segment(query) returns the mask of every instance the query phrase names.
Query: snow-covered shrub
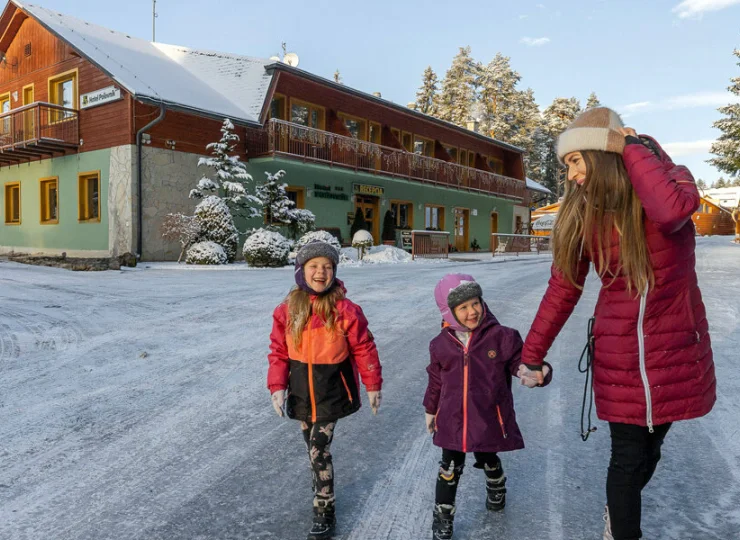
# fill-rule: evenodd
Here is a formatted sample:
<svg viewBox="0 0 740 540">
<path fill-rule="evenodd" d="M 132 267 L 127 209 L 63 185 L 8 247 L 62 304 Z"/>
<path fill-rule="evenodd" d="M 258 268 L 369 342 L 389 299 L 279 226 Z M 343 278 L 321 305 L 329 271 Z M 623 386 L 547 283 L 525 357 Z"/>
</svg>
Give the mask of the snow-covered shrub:
<svg viewBox="0 0 740 540">
<path fill-rule="evenodd" d="M 311 211 L 303 209 L 292 209 L 290 213 L 290 221 L 288 227 L 291 235 L 295 238 L 299 238 L 315 228 L 315 216 Z"/>
<path fill-rule="evenodd" d="M 288 257 L 290 250 L 290 245 L 286 239 L 279 233 L 263 229 L 255 232 L 247 239 L 243 247 L 243 251 L 246 262 L 251 266 L 260 267 L 278 267 L 285 266 L 288 262 Z"/>
<path fill-rule="evenodd" d="M 201 233 L 196 240 L 199 242 L 210 241 L 221 245 L 227 257 L 228 262 L 233 262 L 236 257 L 238 238 L 238 232 L 236 228 L 230 211 L 227 205 L 221 198 L 211 195 L 202 200 L 196 207 L 195 212 L 195 216 L 200 227 Z"/>
<path fill-rule="evenodd" d="M 212 241 L 206 241 L 193 244 L 188 250 L 186 257 L 186 264 L 192 264 L 220 265 L 227 263 L 227 256 L 222 246 Z"/>
<path fill-rule="evenodd" d="M 341 245 L 335 236 L 326 231 L 318 230 L 320 231 L 312 231 L 305 234 L 299 239 L 295 246 L 296 251 L 300 250 L 304 245 L 312 241 L 318 240 L 332 245 L 338 252 L 341 248 Z"/>
<path fill-rule="evenodd" d="M 358 230 L 354 235 L 352 241 L 352 246 L 358 250 L 358 257 L 361 261 L 366 251 L 373 246 L 373 237 L 368 231 L 364 230 Z"/>
</svg>

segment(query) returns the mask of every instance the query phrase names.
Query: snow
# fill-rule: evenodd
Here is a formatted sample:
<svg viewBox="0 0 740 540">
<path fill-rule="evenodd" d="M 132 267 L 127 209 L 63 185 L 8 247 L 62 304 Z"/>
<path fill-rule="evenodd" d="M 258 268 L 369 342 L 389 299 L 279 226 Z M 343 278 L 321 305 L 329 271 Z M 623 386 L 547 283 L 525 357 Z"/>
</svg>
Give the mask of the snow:
<svg viewBox="0 0 740 540">
<path fill-rule="evenodd" d="M 0 537 L 4 540 L 282 539 L 305 538 L 311 516 L 310 474 L 298 424 L 275 416 L 265 384 L 271 312 L 294 284 L 291 268 L 252 270 L 243 263 L 201 271 L 170 271 L 174 263 L 148 263 L 120 271 L 81 273 L 0 261 Z M 471 262 L 342 266 L 337 274 L 367 316 L 384 366 L 384 400 L 377 417 L 366 408 L 338 424 L 333 449 L 338 503 L 338 540 L 413 540 L 430 537 L 434 484 L 440 453 L 425 430 L 421 402 L 426 384 L 429 340 L 439 332 L 439 312 L 432 297 L 435 284 L 447 272 L 471 273 L 482 286 L 484 298 L 501 322 L 526 334 L 550 276 L 549 257 L 526 256 L 500 264 L 488 254 L 459 254 Z M 517 417 L 528 447 L 501 456 L 508 480 L 507 509 L 499 514 L 485 512 L 484 475 L 469 464 L 460 483 L 455 538 L 498 538 L 576 540 L 600 538 L 609 443 L 608 426 L 602 422 L 586 444 L 579 439 L 579 412 L 584 380 L 576 368 L 599 287 L 592 274 L 574 314 L 552 349 L 553 383 L 545 389 L 514 388 Z M 710 416 L 676 424 L 669 433 L 655 478 L 644 492 L 643 530 L 646 538 L 669 540 L 735 538 L 740 527 L 740 374 L 735 366 L 740 343 L 740 248 L 727 237 L 698 238 L 697 269 L 709 319 L 718 380 L 718 402 Z"/>
<path fill-rule="evenodd" d="M 350 265 L 365 264 L 390 264 L 407 263 L 412 262 L 412 258 L 411 254 L 401 249 L 386 245 L 367 248 L 362 260 L 360 262 L 357 255 L 357 248 L 342 248 L 341 253 L 345 256 L 347 260 L 344 264 Z"/>
<path fill-rule="evenodd" d="M 264 68 L 273 62 L 268 60 L 151 42 L 101 27 L 43 7 L 14 1 L 21 7 L 99 66 L 122 86 L 139 98 L 143 97 L 178 105 L 191 110 L 202 111 L 248 122 L 257 123 L 272 78 Z M 236 21 L 223 27 L 223 31 L 240 31 Z"/>
<path fill-rule="evenodd" d="M 212 241 L 206 241 L 193 244 L 188 250 L 185 260 L 186 264 L 211 265 L 222 265 L 227 263 L 228 258 L 222 246 Z"/>
</svg>

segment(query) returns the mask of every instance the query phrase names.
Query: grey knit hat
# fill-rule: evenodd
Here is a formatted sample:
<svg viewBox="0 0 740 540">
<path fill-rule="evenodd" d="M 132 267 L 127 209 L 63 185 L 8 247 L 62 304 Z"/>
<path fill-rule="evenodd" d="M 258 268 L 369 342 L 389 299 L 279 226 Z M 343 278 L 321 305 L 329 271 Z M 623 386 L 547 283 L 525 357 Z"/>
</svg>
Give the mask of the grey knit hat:
<svg viewBox="0 0 740 540">
<path fill-rule="evenodd" d="M 311 259 L 318 257 L 325 257 L 331 261 L 335 267 L 338 265 L 339 259 L 339 253 L 334 247 L 327 243 L 315 240 L 304 245 L 296 254 L 296 263 L 301 266 Z"/>
<path fill-rule="evenodd" d="M 483 298 L 482 289 L 478 283 L 474 281 L 464 281 L 460 284 L 450 290 L 447 299 L 447 303 L 450 309 L 454 310 L 458 306 L 463 303 L 475 298 Z"/>
</svg>

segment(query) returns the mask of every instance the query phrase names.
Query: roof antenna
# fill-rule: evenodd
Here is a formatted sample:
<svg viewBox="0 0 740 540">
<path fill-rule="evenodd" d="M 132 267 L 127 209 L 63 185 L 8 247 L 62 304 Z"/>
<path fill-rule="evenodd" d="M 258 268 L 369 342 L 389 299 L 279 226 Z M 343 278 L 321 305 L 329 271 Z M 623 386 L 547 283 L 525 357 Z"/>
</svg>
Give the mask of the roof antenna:
<svg viewBox="0 0 740 540">
<path fill-rule="evenodd" d="M 155 36 L 155 26 L 156 18 L 159 16 L 156 12 L 156 1 L 158 0 L 153 0 L 152 22 L 152 41 L 154 42 L 156 41 Z"/>
</svg>

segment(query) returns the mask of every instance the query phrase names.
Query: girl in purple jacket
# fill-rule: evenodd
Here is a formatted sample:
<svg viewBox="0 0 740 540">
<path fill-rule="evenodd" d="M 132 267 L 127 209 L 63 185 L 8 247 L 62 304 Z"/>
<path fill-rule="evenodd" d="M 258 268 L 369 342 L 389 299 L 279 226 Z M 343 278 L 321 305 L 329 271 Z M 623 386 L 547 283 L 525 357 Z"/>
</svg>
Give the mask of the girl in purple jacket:
<svg viewBox="0 0 740 540">
<path fill-rule="evenodd" d="M 442 458 L 436 484 L 436 496 L 433 519 L 433 540 L 448 540 L 452 538 L 456 491 L 463 471 L 467 452 L 474 452 L 476 468 L 483 469 L 486 476 L 487 510 L 503 510 L 505 505 L 506 481 L 498 452 L 524 448 L 523 439 L 516 421 L 511 390 L 512 376 L 518 376 L 527 387 L 537 386 L 536 376 L 519 361 L 523 342 L 518 331 L 500 325 L 483 300 L 481 287 L 472 276 L 461 274 L 448 274 L 435 286 L 435 299 L 443 318 L 443 330 L 430 342 L 430 363 L 427 369 L 429 381 L 424 400 L 427 428 L 434 437 L 434 444 L 442 448 Z M 543 369 L 546 385 L 551 380 L 551 368 L 548 363 Z"/>
</svg>

